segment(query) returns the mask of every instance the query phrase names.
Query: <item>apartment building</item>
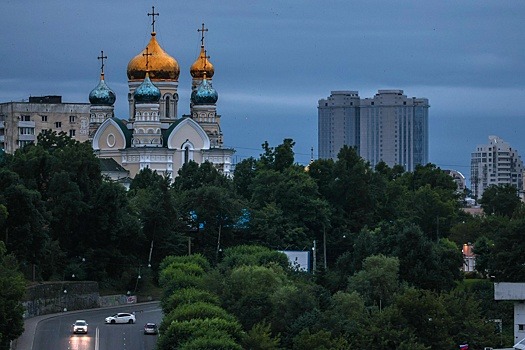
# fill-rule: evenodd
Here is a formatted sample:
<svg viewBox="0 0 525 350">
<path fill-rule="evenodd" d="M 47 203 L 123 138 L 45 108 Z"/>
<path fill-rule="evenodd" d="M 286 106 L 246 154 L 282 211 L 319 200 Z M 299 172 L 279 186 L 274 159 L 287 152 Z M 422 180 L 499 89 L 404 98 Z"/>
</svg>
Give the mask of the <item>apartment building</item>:
<svg viewBox="0 0 525 350">
<path fill-rule="evenodd" d="M 10 102 L 0 103 L 0 147 L 7 153 L 13 153 L 18 149 L 30 143 L 36 143 L 37 137 L 43 130 L 49 130 L 58 132 L 64 132 L 71 137 L 81 142 L 88 140 L 90 103 L 64 103 L 61 96 L 37 96 L 29 97 L 29 101 L 17 102 Z"/>
</svg>

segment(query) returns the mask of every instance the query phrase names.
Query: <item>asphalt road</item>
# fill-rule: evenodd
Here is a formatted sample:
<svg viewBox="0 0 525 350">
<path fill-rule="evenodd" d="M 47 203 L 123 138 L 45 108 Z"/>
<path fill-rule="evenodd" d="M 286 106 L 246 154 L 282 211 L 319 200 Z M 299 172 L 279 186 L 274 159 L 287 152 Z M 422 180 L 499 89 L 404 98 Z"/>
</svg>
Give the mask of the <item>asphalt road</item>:
<svg viewBox="0 0 525 350">
<path fill-rule="evenodd" d="M 143 335 L 144 323 L 153 322 L 160 324 L 162 317 L 162 313 L 158 303 L 149 303 L 147 304 L 135 304 L 107 309 L 96 309 L 59 314 L 40 320 L 36 327 L 32 350 L 154 350 L 157 339 L 157 335 Z M 136 318 L 136 324 L 104 324 L 104 318 L 119 312 L 135 312 Z M 72 325 L 76 319 L 85 319 L 88 324 L 88 335 L 72 334 Z"/>
</svg>

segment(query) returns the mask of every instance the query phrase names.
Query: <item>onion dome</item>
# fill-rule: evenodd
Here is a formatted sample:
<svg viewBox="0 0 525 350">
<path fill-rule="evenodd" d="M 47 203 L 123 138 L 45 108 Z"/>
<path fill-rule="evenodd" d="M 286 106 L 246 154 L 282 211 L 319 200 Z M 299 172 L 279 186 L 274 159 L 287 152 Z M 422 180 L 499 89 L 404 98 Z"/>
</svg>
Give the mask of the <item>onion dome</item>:
<svg viewBox="0 0 525 350">
<path fill-rule="evenodd" d="M 152 83 L 149 77 L 149 73 L 147 71 L 146 76 L 144 80 L 134 92 L 134 98 L 137 103 L 158 103 L 161 97 L 161 93 L 159 89 Z"/>
<path fill-rule="evenodd" d="M 192 92 L 192 102 L 197 105 L 204 105 L 215 104 L 218 99 L 218 95 L 216 91 L 212 86 L 210 82 L 206 78 L 206 74 L 204 74 L 203 79 L 201 83 L 198 88 L 194 94 Z"/>
<path fill-rule="evenodd" d="M 90 92 L 89 96 L 89 100 L 91 104 L 96 105 L 101 105 L 112 106 L 116 100 L 116 96 L 114 92 L 107 86 L 104 80 L 104 72 L 101 75 L 99 84 Z"/>
<path fill-rule="evenodd" d="M 149 53 L 148 64 L 150 78 L 154 81 L 167 80 L 178 81 L 180 70 L 178 62 L 164 51 L 158 43 L 156 39 L 156 33 L 152 31 L 150 40 L 145 49 L 128 62 L 127 75 L 129 80 L 141 80 L 145 79 L 146 73 L 146 57 L 144 54 Z"/>
<path fill-rule="evenodd" d="M 204 73 L 210 80 L 214 74 L 214 67 L 209 61 L 204 48 L 202 44 L 200 54 L 196 61 L 191 65 L 190 72 L 191 76 L 195 79 L 203 79 Z"/>
</svg>

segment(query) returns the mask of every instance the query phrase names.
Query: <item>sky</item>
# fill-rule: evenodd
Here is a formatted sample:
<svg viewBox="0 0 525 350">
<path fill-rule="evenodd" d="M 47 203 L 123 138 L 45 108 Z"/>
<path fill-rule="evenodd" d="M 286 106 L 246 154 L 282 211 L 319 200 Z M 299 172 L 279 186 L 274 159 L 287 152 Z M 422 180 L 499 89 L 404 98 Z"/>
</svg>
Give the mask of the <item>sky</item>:
<svg viewBox="0 0 525 350">
<path fill-rule="evenodd" d="M 363 1 L 307 0 L 224 0 L 220 1 L 128 0 L 1 0 L 2 26 L 0 34 L 0 102 L 27 100 L 29 96 L 62 95 L 64 102 L 88 102 L 88 94 L 98 83 L 101 63 L 97 59 L 102 49 L 108 58 L 105 62 L 105 82 L 116 92 L 115 115 L 128 120 L 127 85 L 127 63 L 146 46 L 150 38 L 152 5 L 159 14 L 154 25 L 159 43 L 180 64 L 179 91 L 179 115 L 188 114 L 191 83 L 190 66 L 197 59 L 200 49 L 200 27 L 203 22 L 208 30 L 205 40 L 206 48 L 215 69 L 213 84 L 219 95 L 217 106 L 226 147 L 236 148 L 236 161 L 252 156 L 259 157 L 264 141 L 275 147 L 288 137 L 295 141 L 296 163 L 307 164 L 311 157 L 311 147 L 317 159 L 317 103 L 335 90 L 358 90 L 361 98 L 372 97 L 380 89 L 402 89 L 407 97 L 429 98 L 429 161 L 444 169 L 456 169 L 470 179 L 470 154 L 478 145 L 487 144 L 489 135 L 497 135 L 506 141 L 525 158 L 525 27 L 525 0 L 468 1 L 372 0 Z"/>
</svg>

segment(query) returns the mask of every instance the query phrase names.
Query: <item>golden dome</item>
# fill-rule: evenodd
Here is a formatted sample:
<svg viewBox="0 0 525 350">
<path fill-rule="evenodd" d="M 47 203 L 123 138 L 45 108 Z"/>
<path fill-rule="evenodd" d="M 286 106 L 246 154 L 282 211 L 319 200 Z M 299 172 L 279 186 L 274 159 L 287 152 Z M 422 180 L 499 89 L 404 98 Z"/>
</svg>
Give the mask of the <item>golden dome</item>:
<svg viewBox="0 0 525 350">
<path fill-rule="evenodd" d="M 214 69 L 213 65 L 209 61 L 207 55 L 206 57 L 206 52 L 202 44 L 200 54 L 196 61 L 191 65 L 190 72 L 191 76 L 195 79 L 203 79 L 205 73 L 207 79 L 211 79 L 214 74 Z"/>
<path fill-rule="evenodd" d="M 164 51 L 158 43 L 156 39 L 156 33 L 152 31 L 150 41 L 145 49 L 132 59 L 129 61 L 127 69 L 127 75 L 129 80 L 144 80 L 146 73 L 146 51 L 149 55 L 148 62 L 148 68 L 150 79 L 153 81 L 162 81 L 167 80 L 178 81 L 180 70 L 178 62 Z"/>
</svg>

